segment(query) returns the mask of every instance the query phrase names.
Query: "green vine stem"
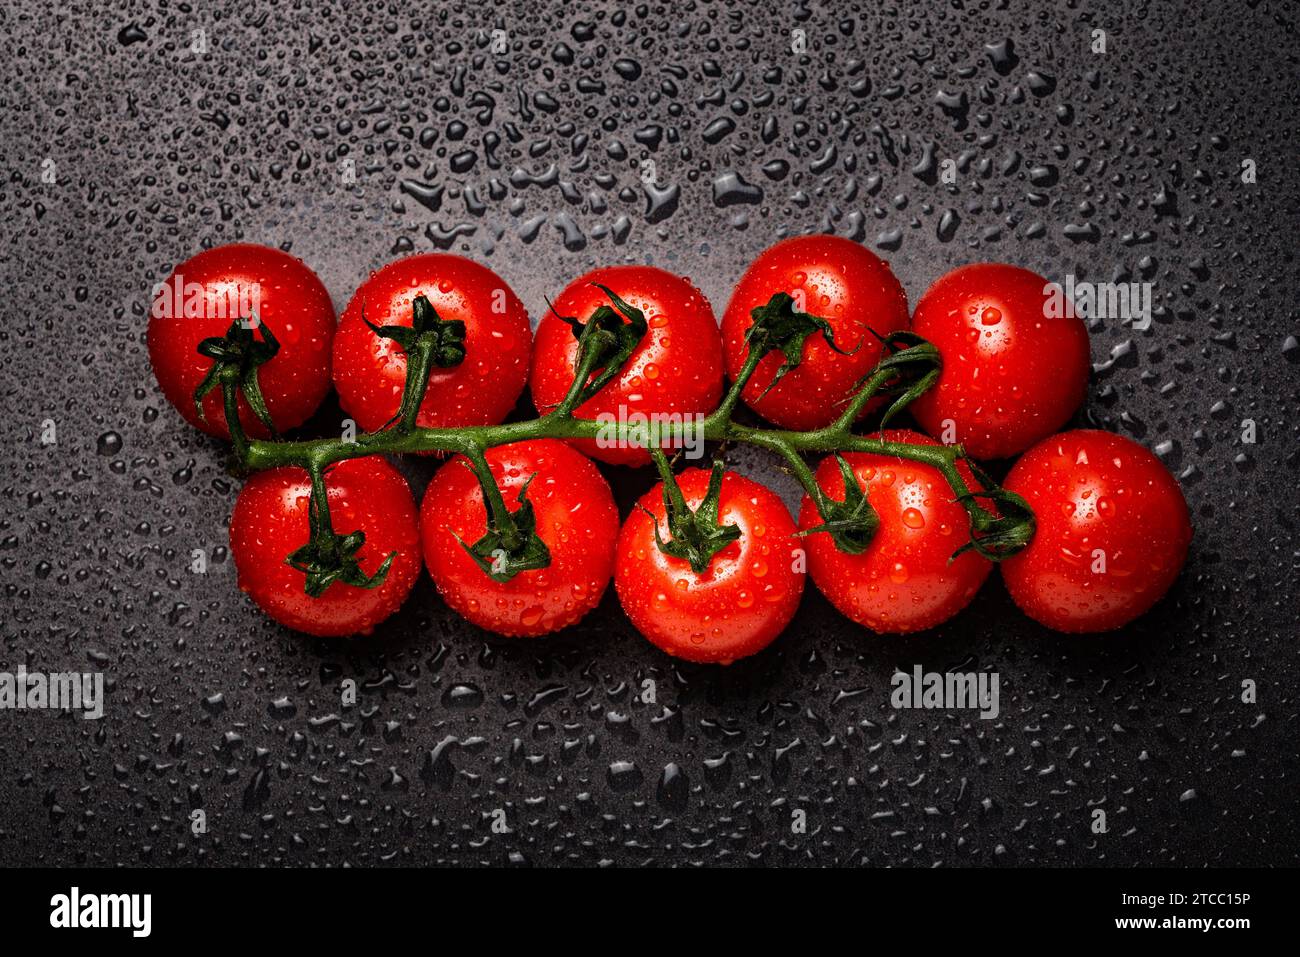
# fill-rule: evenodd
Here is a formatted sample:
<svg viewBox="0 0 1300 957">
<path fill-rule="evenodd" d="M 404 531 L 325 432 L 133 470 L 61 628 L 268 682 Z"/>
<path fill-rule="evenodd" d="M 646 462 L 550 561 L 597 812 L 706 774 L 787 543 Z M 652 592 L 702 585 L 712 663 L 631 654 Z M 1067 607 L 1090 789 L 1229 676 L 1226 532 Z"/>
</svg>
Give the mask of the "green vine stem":
<svg viewBox="0 0 1300 957">
<path fill-rule="evenodd" d="M 766 354 L 781 351 L 785 366 L 797 361 L 810 334 L 825 335 L 824 320 L 793 312 L 777 295 L 772 303 L 754 310 L 754 319 L 771 325 L 750 338 L 745 364 L 718 408 L 702 421 L 664 423 L 658 442 L 669 447 L 687 438 L 758 446 L 780 455 L 817 507 L 840 549 L 861 552 L 875 529 L 875 515 L 862 497 L 847 489 L 846 502 L 837 502 L 822 492 L 804 455 L 858 451 L 913 461 L 938 469 L 969 516 L 972 548 L 993 561 L 1005 558 L 1027 545 L 1034 531 L 1033 514 L 1024 500 L 997 487 L 956 445 L 916 445 L 859 435 L 852 430 L 860 415 L 876 397 L 894 397 L 881 418 L 881 427 L 938 379 L 942 359 L 933 345 L 908 332 L 880 338 L 886 355 L 862 381 L 834 423 L 805 432 L 744 426 L 731 418 L 745 386 Z M 540 418 L 492 426 L 424 429 L 413 424 L 414 414 L 401 414 L 399 427 L 357 435 L 355 440 L 327 439 L 301 441 L 251 440 L 235 448 L 237 465 L 248 472 L 291 465 L 305 468 L 314 475 L 330 463 L 371 455 L 444 452 L 465 454 L 483 487 L 489 511 L 489 535 L 474 545 L 462 544 L 494 578 L 502 579 L 543 559 L 536 549 L 529 550 L 531 508 L 521 492 L 518 511 L 511 513 L 491 477 L 484 455 L 488 448 L 533 439 L 610 439 L 611 424 L 574 417 L 574 410 L 614 376 L 645 333 L 644 316 L 606 288 L 612 306 L 600 306 L 584 324 L 567 318 L 580 345 L 572 387 L 558 406 Z M 408 413 L 417 406 L 433 362 L 408 363 Z M 644 445 L 644 428 L 617 423 L 613 440 L 626 445 Z M 983 488 L 973 490 L 957 465 L 965 459 Z M 662 473 L 666 465 L 661 453 L 656 459 Z"/>
</svg>

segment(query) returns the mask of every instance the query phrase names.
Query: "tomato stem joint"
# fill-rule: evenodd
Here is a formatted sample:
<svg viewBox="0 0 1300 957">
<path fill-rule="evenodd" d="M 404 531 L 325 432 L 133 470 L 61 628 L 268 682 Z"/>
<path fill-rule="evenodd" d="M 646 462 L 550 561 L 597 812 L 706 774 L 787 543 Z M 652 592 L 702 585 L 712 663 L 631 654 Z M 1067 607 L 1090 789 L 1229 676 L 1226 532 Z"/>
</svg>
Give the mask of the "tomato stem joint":
<svg viewBox="0 0 1300 957">
<path fill-rule="evenodd" d="M 359 530 L 340 536 L 332 527 L 323 467 L 310 469 L 311 491 L 309 506 L 309 541 L 286 558 L 286 564 L 306 575 L 305 590 L 310 597 L 319 598 L 336 580 L 358 588 L 375 589 L 384 582 L 397 552 L 390 553 L 373 575 L 368 575 L 361 569 L 357 556 L 365 541 L 365 533 Z"/>
<path fill-rule="evenodd" d="M 561 316 L 551 307 L 556 316 L 569 325 L 580 346 L 575 362 L 575 379 L 570 392 L 560 407 L 566 415 L 591 398 L 619 373 L 625 363 L 636 350 L 649 327 L 642 311 L 630 305 L 606 286 L 594 283 L 609 298 L 612 305 L 599 305 L 584 324 L 574 317 Z M 601 370 L 588 384 L 587 380 L 596 370 Z"/>
<path fill-rule="evenodd" d="M 536 531 L 536 518 L 532 503 L 527 498 L 528 489 L 536 475 L 530 476 L 517 495 L 518 509 L 513 512 L 506 510 L 501 492 L 486 467 L 474 467 L 474 471 L 482 489 L 487 510 L 487 532 L 471 546 L 452 530 L 452 535 L 483 572 L 497 582 L 506 583 L 523 571 L 540 569 L 549 566 L 551 558 L 549 550 Z"/>
<path fill-rule="evenodd" d="M 763 356 L 770 352 L 779 351 L 784 355 L 784 361 L 759 398 L 767 394 L 791 371 L 801 363 L 805 343 L 812 335 L 820 333 L 831 348 L 842 355 L 851 355 L 861 346 L 860 342 L 848 351 L 836 344 L 833 331 L 827 319 L 795 310 L 795 300 L 788 292 L 777 292 L 765 305 L 751 309 L 752 324 L 745 334 L 750 352 Z"/>
<path fill-rule="evenodd" d="M 956 499 L 966 508 L 971 519 L 971 539 L 954 553 L 953 559 L 970 549 L 991 561 L 1002 561 L 1026 547 L 1033 538 L 1036 528 L 1035 516 L 1027 501 L 1017 493 L 990 484 L 989 490 L 963 493 Z M 978 505 L 979 498 L 988 501 L 996 510 L 992 513 Z"/>
<path fill-rule="evenodd" d="M 466 327 L 463 321 L 442 319 L 425 295 L 415 296 L 412 307 L 412 326 L 399 325 L 377 326 L 365 318 L 363 306 L 362 319 L 376 336 L 394 341 L 407 355 L 406 377 L 398 413 L 390 423 L 397 422 L 399 432 L 409 432 L 416 427 L 419 412 L 433 368 L 450 368 L 460 364 L 466 357 Z"/>
<path fill-rule="evenodd" d="M 822 532 L 829 534 L 837 550 L 855 555 L 865 552 L 879 527 L 879 517 L 866 496 L 852 468 L 844 457 L 837 453 L 836 458 L 844 485 L 844 501 L 837 501 L 824 494 L 815 482 L 811 488 L 816 490 L 815 503 L 823 523 L 797 533 L 801 536 Z"/>
<path fill-rule="evenodd" d="M 936 347 L 912 332 L 896 331 L 883 338 L 870 330 L 877 337 L 888 354 L 880 361 L 865 381 L 882 381 L 882 387 L 873 394 L 896 397 L 880 419 L 879 428 L 883 430 L 891 420 L 915 399 L 927 391 L 937 382 L 942 370 L 941 356 Z"/>
<path fill-rule="evenodd" d="M 258 381 L 258 368 L 274 357 L 279 350 L 279 343 L 266 324 L 250 319 L 236 319 L 224 335 L 202 339 L 198 347 L 199 354 L 213 360 L 212 365 L 194 392 L 195 406 L 200 419 L 206 419 L 203 404 L 205 397 L 218 386 L 222 389 L 223 409 L 237 458 L 243 458 L 248 442 L 238 415 L 238 395 L 242 393 L 250 409 L 273 437 L 276 433 Z M 258 340 L 253 333 L 257 327 L 262 330 L 262 339 Z"/>
<path fill-rule="evenodd" d="M 705 497 L 694 511 L 688 506 L 662 450 L 655 448 L 650 451 L 662 478 L 663 498 L 668 529 L 671 537 L 667 541 L 662 537 L 658 521 L 652 518 L 656 545 L 664 554 L 687 561 L 697 575 L 706 571 L 714 555 L 741 537 L 741 530 L 735 525 L 720 525 L 718 519 L 719 503 L 725 468 L 721 461 L 714 461 Z"/>
</svg>

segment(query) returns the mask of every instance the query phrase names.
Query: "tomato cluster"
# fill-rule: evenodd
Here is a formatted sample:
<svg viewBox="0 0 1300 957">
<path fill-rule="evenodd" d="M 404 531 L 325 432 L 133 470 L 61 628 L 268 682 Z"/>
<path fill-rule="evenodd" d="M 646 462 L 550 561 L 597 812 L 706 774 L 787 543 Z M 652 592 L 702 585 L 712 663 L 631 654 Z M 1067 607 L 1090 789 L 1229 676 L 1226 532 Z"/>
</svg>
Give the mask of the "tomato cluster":
<svg viewBox="0 0 1300 957">
<path fill-rule="evenodd" d="M 776 638 L 796 613 L 807 575 L 842 614 L 874 632 L 905 633 L 935 627 L 968 605 L 999 558 L 1010 595 L 1026 614 L 1053 629 L 1080 633 L 1116 629 L 1149 609 L 1173 585 L 1192 537 L 1187 507 L 1178 485 L 1153 455 L 1128 439 L 1093 430 L 1061 431 L 1084 399 L 1089 366 L 1088 336 L 1081 319 L 1051 314 L 1047 280 L 1023 269 L 991 263 L 958 268 L 933 284 L 912 313 L 887 263 L 856 243 L 830 236 L 786 239 L 764 252 L 739 280 L 720 324 L 706 298 L 687 280 L 650 266 L 607 266 L 576 279 L 554 300 L 533 336 L 524 305 L 495 272 L 456 255 L 408 256 L 375 272 L 357 290 L 338 324 L 323 285 L 305 264 L 278 250 L 239 244 L 206 251 L 177 267 L 156 300 L 148 334 L 149 354 L 164 394 L 190 422 L 247 450 L 249 440 L 302 424 L 334 383 L 344 408 L 365 431 L 467 428 L 465 450 L 442 463 L 417 509 L 406 480 L 380 455 L 355 454 L 258 471 L 239 493 L 230 527 L 241 588 L 267 613 L 289 627 L 321 636 L 365 633 L 400 607 L 419 575 L 420 554 L 447 606 L 480 627 L 510 636 L 537 636 L 574 624 L 598 604 L 611 581 L 632 624 L 660 649 L 691 661 L 726 663 L 757 652 Z M 923 432 L 889 427 L 871 436 L 885 452 L 847 451 L 800 470 L 806 493 L 796 521 L 774 492 L 719 465 L 673 474 L 660 447 L 522 432 L 520 441 L 481 438 L 510 414 L 526 384 L 539 413 L 585 419 L 668 416 L 683 420 L 730 414 L 737 400 L 779 428 L 827 439 L 826 450 L 883 402 L 858 391 L 873 373 L 897 395 L 905 388 L 881 371 L 902 341 L 936 346 L 943 365 L 904 399 Z M 661 480 L 621 523 L 607 482 L 591 458 L 615 465 L 659 467 Z M 1032 511 L 1024 540 L 999 555 L 973 529 L 982 502 L 986 529 Z M 1005 459 L 1020 455 L 1000 490 L 971 459 Z M 250 290 L 256 307 L 228 310 L 229 292 Z M 600 362 L 585 360 L 598 336 L 609 350 Z M 939 459 L 926 452 L 958 444 L 965 451 Z M 205 290 L 194 308 L 174 291 Z"/>
</svg>

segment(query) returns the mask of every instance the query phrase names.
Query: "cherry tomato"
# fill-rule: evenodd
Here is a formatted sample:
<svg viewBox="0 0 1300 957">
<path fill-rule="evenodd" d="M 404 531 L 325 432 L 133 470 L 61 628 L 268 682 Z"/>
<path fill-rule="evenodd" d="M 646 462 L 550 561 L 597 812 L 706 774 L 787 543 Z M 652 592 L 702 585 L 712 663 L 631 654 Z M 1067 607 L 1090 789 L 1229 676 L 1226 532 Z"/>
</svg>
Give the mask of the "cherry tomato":
<svg viewBox="0 0 1300 957">
<path fill-rule="evenodd" d="M 421 505 L 420 524 L 426 564 L 444 600 L 454 611 L 478 626 L 508 636 L 538 636 L 575 624 L 598 604 L 611 578 L 618 516 L 609 486 L 591 461 L 567 445 L 555 440 L 537 440 L 490 448 L 485 458 L 511 512 L 519 510 L 518 494 L 527 486 L 526 497 L 534 511 L 536 532 L 548 548 L 551 560 L 548 567 L 520 572 L 506 582 L 495 581 L 467 553 L 457 538 L 471 546 L 487 532 L 487 512 L 479 483 L 465 458 L 456 456 L 441 467 L 429 485 Z"/>
<path fill-rule="evenodd" d="M 526 381 L 531 341 L 527 311 L 509 286 L 489 268 L 453 254 L 428 253 L 406 257 L 375 271 L 356 291 L 343 314 L 333 350 L 333 377 L 343 407 L 363 431 L 381 430 L 398 412 L 406 378 L 407 355 L 396 341 L 378 336 L 363 319 L 376 326 L 412 326 L 414 299 L 425 296 L 441 320 L 465 323 L 464 359 L 454 366 L 434 368 L 416 420 L 420 427 L 480 426 L 500 423 L 513 409 Z"/>
<path fill-rule="evenodd" d="M 1015 602 L 1030 617 L 1054 630 L 1077 633 L 1107 631 L 1121 627 L 1149 610 L 1171 588 L 1185 561 L 1192 533 L 1187 505 L 1177 482 L 1153 454 L 1129 439 L 1097 430 L 1075 430 L 1052 436 L 1028 451 L 1009 472 L 1003 487 L 1024 497 L 1035 512 L 1036 534 L 1027 548 L 1001 563 L 1004 580 Z"/>
<path fill-rule="evenodd" d="M 410 592 L 421 570 L 414 500 L 403 476 L 380 456 L 341 461 L 325 473 L 332 527 L 340 536 L 361 530 L 366 538 L 357 556 L 362 573 L 373 576 L 392 552 L 397 553 L 382 584 L 372 590 L 336 581 L 315 599 L 305 592 L 306 574 L 287 565 L 286 558 L 308 542 L 311 483 L 307 471 L 296 467 L 277 468 L 254 474 L 238 495 L 230 525 L 230 537 L 240 588 L 273 619 L 290 628 L 318 636 L 366 634 L 400 607 Z"/>
<path fill-rule="evenodd" d="M 784 292 L 795 298 L 795 309 L 827 320 L 839 352 L 816 332 L 804 344 L 801 362 L 766 393 L 786 357 L 780 352 L 770 353 L 762 360 L 742 392 L 744 402 L 773 424 L 789 429 L 808 430 L 828 425 L 838 417 L 861 379 L 880 361 L 882 347 L 870 330 L 882 335 L 908 327 L 907 297 L 886 263 L 858 243 L 838 237 L 820 235 L 789 238 L 767 249 L 749 266 L 735 289 L 721 324 L 728 375 L 734 380 L 744 364 L 748 348 L 745 337 L 752 323 L 752 309 L 766 305 L 775 293 Z"/>
<path fill-rule="evenodd" d="M 1084 400 L 1089 372 L 1089 342 L 1084 322 L 1072 313 L 1056 316 L 1046 279 L 1027 270 L 1000 264 L 976 264 L 955 269 L 936 281 L 919 301 L 912 322 L 912 330 L 938 347 L 944 364 L 937 384 L 909 405 L 914 416 L 926 431 L 950 444 L 959 442 L 974 459 L 997 459 L 1015 456 L 1064 425 Z"/>
<path fill-rule="evenodd" d="M 611 305 L 610 299 L 595 283 L 606 287 L 630 305 L 644 313 L 648 326 L 645 336 L 614 379 L 574 411 L 577 418 L 612 417 L 612 421 L 625 422 L 632 416 L 669 415 L 663 424 L 681 422 L 683 416 L 707 415 L 719 404 L 722 393 L 721 344 L 716 320 L 709 302 L 690 282 L 655 267 L 629 265 L 598 268 L 569 284 L 538 324 L 530 382 L 534 403 L 543 415 L 561 403 L 573 381 L 579 346 L 571 327 L 558 316 L 571 317 L 585 324 L 598 307 Z M 577 440 L 573 444 L 588 455 L 613 464 L 644 465 L 651 459 L 642 447 L 616 447 L 600 440 Z"/>
<path fill-rule="evenodd" d="M 953 559 L 953 554 L 970 539 L 967 512 L 953 500 L 953 490 L 938 469 L 900 457 L 848 452 L 844 455 L 880 522 L 867 550 L 855 555 L 838 550 L 828 533 L 806 535 L 809 570 L 815 584 L 841 613 L 878 633 L 910 633 L 934 627 L 954 616 L 970 602 L 991 571 L 991 562 L 970 550 Z M 834 455 L 823 460 L 815 475 L 819 486 L 834 500 L 845 501 L 844 480 Z M 924 446 L 939 445 L 932 438 L 907 430 L 888 430 L 875 436 L 889 441 Z M 800 513 L 800 529 L 809 529 L 823 522 L 811 497 L 804 496 Z M 968 466 L 961 462 L 957 468 L 972 490 L 980 488 Z"/>
<path fill-rule="evenodd" d="M 617 592 L 628 618 L 646 638 L 668 654 L 694 662 L 727 664 L 762 650 L 778 636 L 796 613 L 804 585 L 803 549 L 788 511 L 778 496 L 766 487 L 729 471 L 723 476 L 717 514 L 719 526 L 738 526 L 741 536 L 717 552 L 704 572 L 696 574 L 687 560 L 667 555 L 657 547 L 654 531 L 656 523 L 664 540 L 670 537 L 661 483 L 645 495 L 627 519 L 619 536 L 615 583 Z M 691 468 L 676 477 L 687 505 L 696 510 L 705 497 L 711 476 L 708 471 Z"/>
<path fill-rule="evenodd" d="M 203 400 L 204 417 L 198 416 L 193 395 L 215 362 L 196 351 L 203 339 L 224 336 L 233 322 L 240 319 L 263 323 L 280 345 L 276 354 L 257 368 L 258 383 L 273 425 L 282 432 L 304 423 L 318 407 L 329 388 L 330 349 L 335 330 L 335 315 L 329 295 L 313 271 L 296 258 L 275 248 L 249 244 L 231 244 L 203 251 L 178 265 L 163 284 L 155 288 L 147 338 L 150 360 L 163 394 L 188 422 L 211 435 L 229 439 L 220 387 L 210 391 Z M 241 394 L 239 401 L 239 419 L 247 435 L 258 437 L 269 435 Z"/>
</svg>

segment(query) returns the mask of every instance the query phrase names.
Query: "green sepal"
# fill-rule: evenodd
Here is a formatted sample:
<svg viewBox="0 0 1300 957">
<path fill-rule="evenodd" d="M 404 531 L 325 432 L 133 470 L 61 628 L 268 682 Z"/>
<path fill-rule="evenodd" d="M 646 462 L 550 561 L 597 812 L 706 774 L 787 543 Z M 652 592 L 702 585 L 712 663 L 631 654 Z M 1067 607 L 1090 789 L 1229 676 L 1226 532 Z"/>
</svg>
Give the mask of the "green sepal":
<svg viewBox="0 0 1300 957">
<path fill-rule="evenodd" d="M 517 497 L 520 508 L 507 514 L 506 522 L 510 523 L 510 528 L 502 528 L 493 517 L 492 510 L 488 509 L 488 527 L 484 536 L 471 545 L 452 532 L 457 541 L 483 572 L 497 582 L 506 583 L 523 571 L 544 568 L 550 564 L 551 558 L 548 547 L 536 532 L 536 517 L 532 504 L 527 498 L 527 489 L 537 474 L 533 474 L 524 484 Z"/>
<path fill-rule="evenodd" d="M 884 429 L 891 420 L 915 399 L 927 391 L 936 383 L 942 372 L 942 360 L 938 349 L 930 342 L 911 332 L 897 331 L 883 337 L 870 330 L 880 341 L 888 353 L 859 385 L 883 370 L 897 372 L 898 376 L 879 391 L 878 395 L 896 397 L 880 419 L 879 428 Z"/>
<path fill-rule="evenodd" d="M 249 319 L 236 319 L 224 335 L 205 338 L 200 343 L 197 351 L 202 355 L 213 360 L 213 364 L 194 392 L 195 408 L 200 419 L 206 421 L 203 405 L 204 398 L 217 387 L 236 389 L 243 394 L 251 410 L 273 436 L 277 434 L 268 411 L 258 380 L 258 368 L 276 355 L 279 350 L 279 343 L 267 325 L 259 320 L 255 327 Z M 241 424 L 227 422 L 233 436 Z M 262 339 L 258 340 L 254 334 L 254 327 L 262 330 Z"/>
<path fill-rule="evenodd" d="M 441 368 L 450 368 L 460 364 L 466 357 L 466 325 L 462 320 L 443 320 L 426 296 L 420 293 L 412 302 L 412 326 L 394 325 L 378 326 L 372 323 L 362 314 L 363 321 L 377 336 L 395 341 L 409 356 L 420 350 L 427 349 L 432 365 Z"/>
<path fill-rule="evenodd" d="M 401 432 L 409 432 L 416 427 L 419 412 L 434 367 L 449 368 L 459 365 L 466 357 L 466 326 L 462 320 L 443 320 L 425 295 L 419 294 L 412 301 L 412 326 L 393 325 L 377 326 L 366 318 L 363 305 L 362 320 L 376 336 L 395 341 L 407 356 L 406 377 L 397 413 L 384 426 L 385 430 L 397 422 Z"/>
<path fill-rule="evenodd" d="M 584 323 L 575 318 L 560 315 L 548 301 L 552 313 L 570 326 L 579 346 L 574 368 L 576 373 L 590 360 L 588 367 L 602 370 L 582 390 L 577 405 L 586 402 L 619 373 L 623 365 L 640 344 L 648 329 L 648 324 L 643 312 L 630 305 L 607 287 L 598 283 L 592 283 L 610 299 L 612 306 L 601 304 Z"/>
<path fill-rule="evenodd" d="M 343 535 L 334 531 L 330 518 L 323 476 L 314 475 L 312 494 L 309 503 L 309 541 L 286 558 L 286 563 L 306 576 L 304 590 L 311 598 L 319 598 L 334 582 L 341 582 L 358 588 L 373 589 L 383 585 L 397 552 L 391 552 L 373 575 L 366 575 L 360 566 L 357 556 L 365 541 L 365 533 L 359 530 Z"/>
<path fill-rule="evenodd" d="M 847 352 L 835 342 L 833 331 L 828 321 L 822 317 L 795 311 L 793 297 L 784 291 L 774 294 L 767 304 L 751 309 L 752 323 L 745 335 L 749 350 L 762 355 L 779 350 L 784 356 L 784 361 L 759 397 L 763 397 L 783 379 L 785 375 L 800 364 L 806 340 L 814 334 L 821 334 L 832 349 L 843 355 L 851 355 L 860 347 L 860 343 Z"/>
<path fill-rule="evenodd" d="M 870 503 L 852 468 L 842 455 L 836 453 L 836 459 L 842 476 L 845 492 L 844 501 L 838 501 L 823 495 L 817 503 L 819 514 L 823 520 L 822 524 L 797 532 L 801 536 L 822 532 L 830 535 L 835 546 L 839 551 L 855 555 L 863 553 L 871 543 L 879 526 L 879 516 Z"/>
<path fill-rule="evenodd" d="M 714 461 L 706 495 L 694 511 L 690 510 L 672 474 L 664 471 L 663 498 L 670 539 L 665 541 L 660 532 L 658 521 L 651 515 L 656 545 L 662 553 L 688 562 L 696 574 L 705 573 L 714 555 L 741 537 L 741 529 L 732 523 L 721 527 L 718 521 L 719 500 L 725 468 L 721 461 Z M 662 457 L 662 452 L 656 448 L 652 453 Z"/>
<path fill-rule="evenodd" d="M 956 499 L 974 514 L 970 506 L 978 506 L 978 499 L 984 499 L 993 504 L 997 512 L 996 517 L 982 508 L 978 509 L 980 518 L 972 522 L 972 539 L 953 554 L 952 560 L 971 549 L 990 561 L 1002 561 L 1023 550 L 1033 539 L 1036 529 L 1035 516 L 1027 501 L 1017 493 L 996 486 L 987 491 L 966 493 Z"/>
</svg>

